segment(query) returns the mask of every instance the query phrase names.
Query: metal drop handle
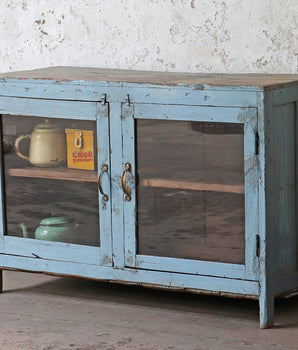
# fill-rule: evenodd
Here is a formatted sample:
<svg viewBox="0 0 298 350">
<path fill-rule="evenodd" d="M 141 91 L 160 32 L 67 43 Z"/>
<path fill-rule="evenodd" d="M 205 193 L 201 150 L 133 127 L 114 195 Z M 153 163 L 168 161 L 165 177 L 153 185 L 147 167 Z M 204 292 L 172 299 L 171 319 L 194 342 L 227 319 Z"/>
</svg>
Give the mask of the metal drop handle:
<svg viewBox="0 0 298 350">
<path fill-rule="evenodd" d="M 126 182 L 127 172 L 130 172 L 131 170 L 131 165 L 130 163 L 126 163 L 125 165 L 125 169 L 122 175 L 121 181 L 122 185 L 122 189 L 125 195 L 125 199 L 128 201 L 132 200 L 131 199 L 131 192 L 127 187 Z"/>
<path fill-rule="evenodd" d="M 100 193 L 103 195 L 103 199 L 104 201 L 108 201 L 109 197 L 104 193 L 102 186 L 102 178 L 104 174 L 104 173 L 108 171 L 108 166 L 107 164 L 103 164 L 101 173 L 100 174 L 98 180 L 98 186 Z"/>
</svg>

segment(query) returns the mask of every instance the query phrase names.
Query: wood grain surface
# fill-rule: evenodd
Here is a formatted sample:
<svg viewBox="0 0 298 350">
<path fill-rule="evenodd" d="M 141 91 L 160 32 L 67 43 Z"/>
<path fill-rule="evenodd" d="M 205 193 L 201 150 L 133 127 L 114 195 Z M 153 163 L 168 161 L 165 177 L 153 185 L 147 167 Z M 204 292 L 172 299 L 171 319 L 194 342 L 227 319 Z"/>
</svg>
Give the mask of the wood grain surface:
<svg viewBox="0 0 298 350">
<path fill-rule="evenodd" d="M 27 168 L 12 168 L 8 170 L 8 174 L 11 176 L 23 177 L 36 178 L 55 179 L 72 181 L 87 182 L 97 182 L 97 174 L 95 171 L 77 170 L 70 169 L 66 168 L 39 168 L 29 167 Z"/>
<path fill-rule="evenodd" d="M 51 67 L 33 70 L 5 73 L 0 75 L 0 79 L 29 79 L 63 81 L 92 81 L 97 82 L 101 81 L 110 82 L 115 82 L 164 85 L 191 85 L 196 84 L 200 85 L 221 86 L 247 86 L 266 87 L 294 82 L 298 83 L 298 74 L 241 74 L 195 73 L 158 72 L 146 71 L 119 70 L 81 67 L 80 67 Z"/>
</svg>

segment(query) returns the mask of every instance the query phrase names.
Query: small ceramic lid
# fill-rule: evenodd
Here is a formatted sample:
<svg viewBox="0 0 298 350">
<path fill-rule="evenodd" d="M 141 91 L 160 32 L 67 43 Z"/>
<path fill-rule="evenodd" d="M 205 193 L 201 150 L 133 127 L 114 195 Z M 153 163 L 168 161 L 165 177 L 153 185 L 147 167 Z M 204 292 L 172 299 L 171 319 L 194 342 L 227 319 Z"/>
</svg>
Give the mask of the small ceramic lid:
<svg viewBox="0 0 298 350">
<path fill-rule="evenodd" d="M 62 217 L 51 217 L 43 219 L 40 223 L 40 225 L 48 226 L 53 225 L 58 225 L 65 224 L 69 221 L 66 218 Z"/>
<path fill-rule="evenodd" d="M 56 124 L 51 122 L 50 120 L 46 119 L 44 123 L 37 124 L 34 128 L 35 131 L 39 131 L 54 132 L 62 132 L 62 131 Z"/>
</svg>

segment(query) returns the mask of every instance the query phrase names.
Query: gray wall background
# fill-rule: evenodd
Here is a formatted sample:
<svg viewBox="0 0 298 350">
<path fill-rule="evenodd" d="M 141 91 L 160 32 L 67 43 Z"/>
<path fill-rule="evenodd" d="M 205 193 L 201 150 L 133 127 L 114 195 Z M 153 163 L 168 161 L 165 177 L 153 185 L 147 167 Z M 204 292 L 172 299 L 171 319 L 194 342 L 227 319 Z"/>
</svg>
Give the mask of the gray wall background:
<svg viewBox="0 0 298 350">
<path fill-rule="evenodd" d="M 1 0 L 0 5 L 0 72 L 35 68 L 53 65 L 69 65 L 165 71 L 215 72 L 235 73 L 240 72 L 297 73 L 298 1 L 294 0 L 75 0 Z"/>
</svg>

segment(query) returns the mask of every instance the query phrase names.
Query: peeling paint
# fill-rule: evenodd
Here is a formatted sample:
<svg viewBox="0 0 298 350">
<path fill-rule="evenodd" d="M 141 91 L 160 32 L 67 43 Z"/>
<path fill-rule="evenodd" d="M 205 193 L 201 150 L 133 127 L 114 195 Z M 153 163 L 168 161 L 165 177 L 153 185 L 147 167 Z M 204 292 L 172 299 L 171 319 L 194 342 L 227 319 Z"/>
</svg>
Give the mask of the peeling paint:
<svg viewBox="0 0 298 350">
<path fill-rule="evenodd" d="M 205 85 L 200 84 L 196 84 L 195 86 L 194 84 L 194 90 L 204 90 L 205 89 Z"/>
<path fill-rule="evenodd" d="M 244 112 L 240 113 L 237 117 L 237 119 L 240 123 L 244 123 L 246 117 L 246 113 Z"/>
</svg>

